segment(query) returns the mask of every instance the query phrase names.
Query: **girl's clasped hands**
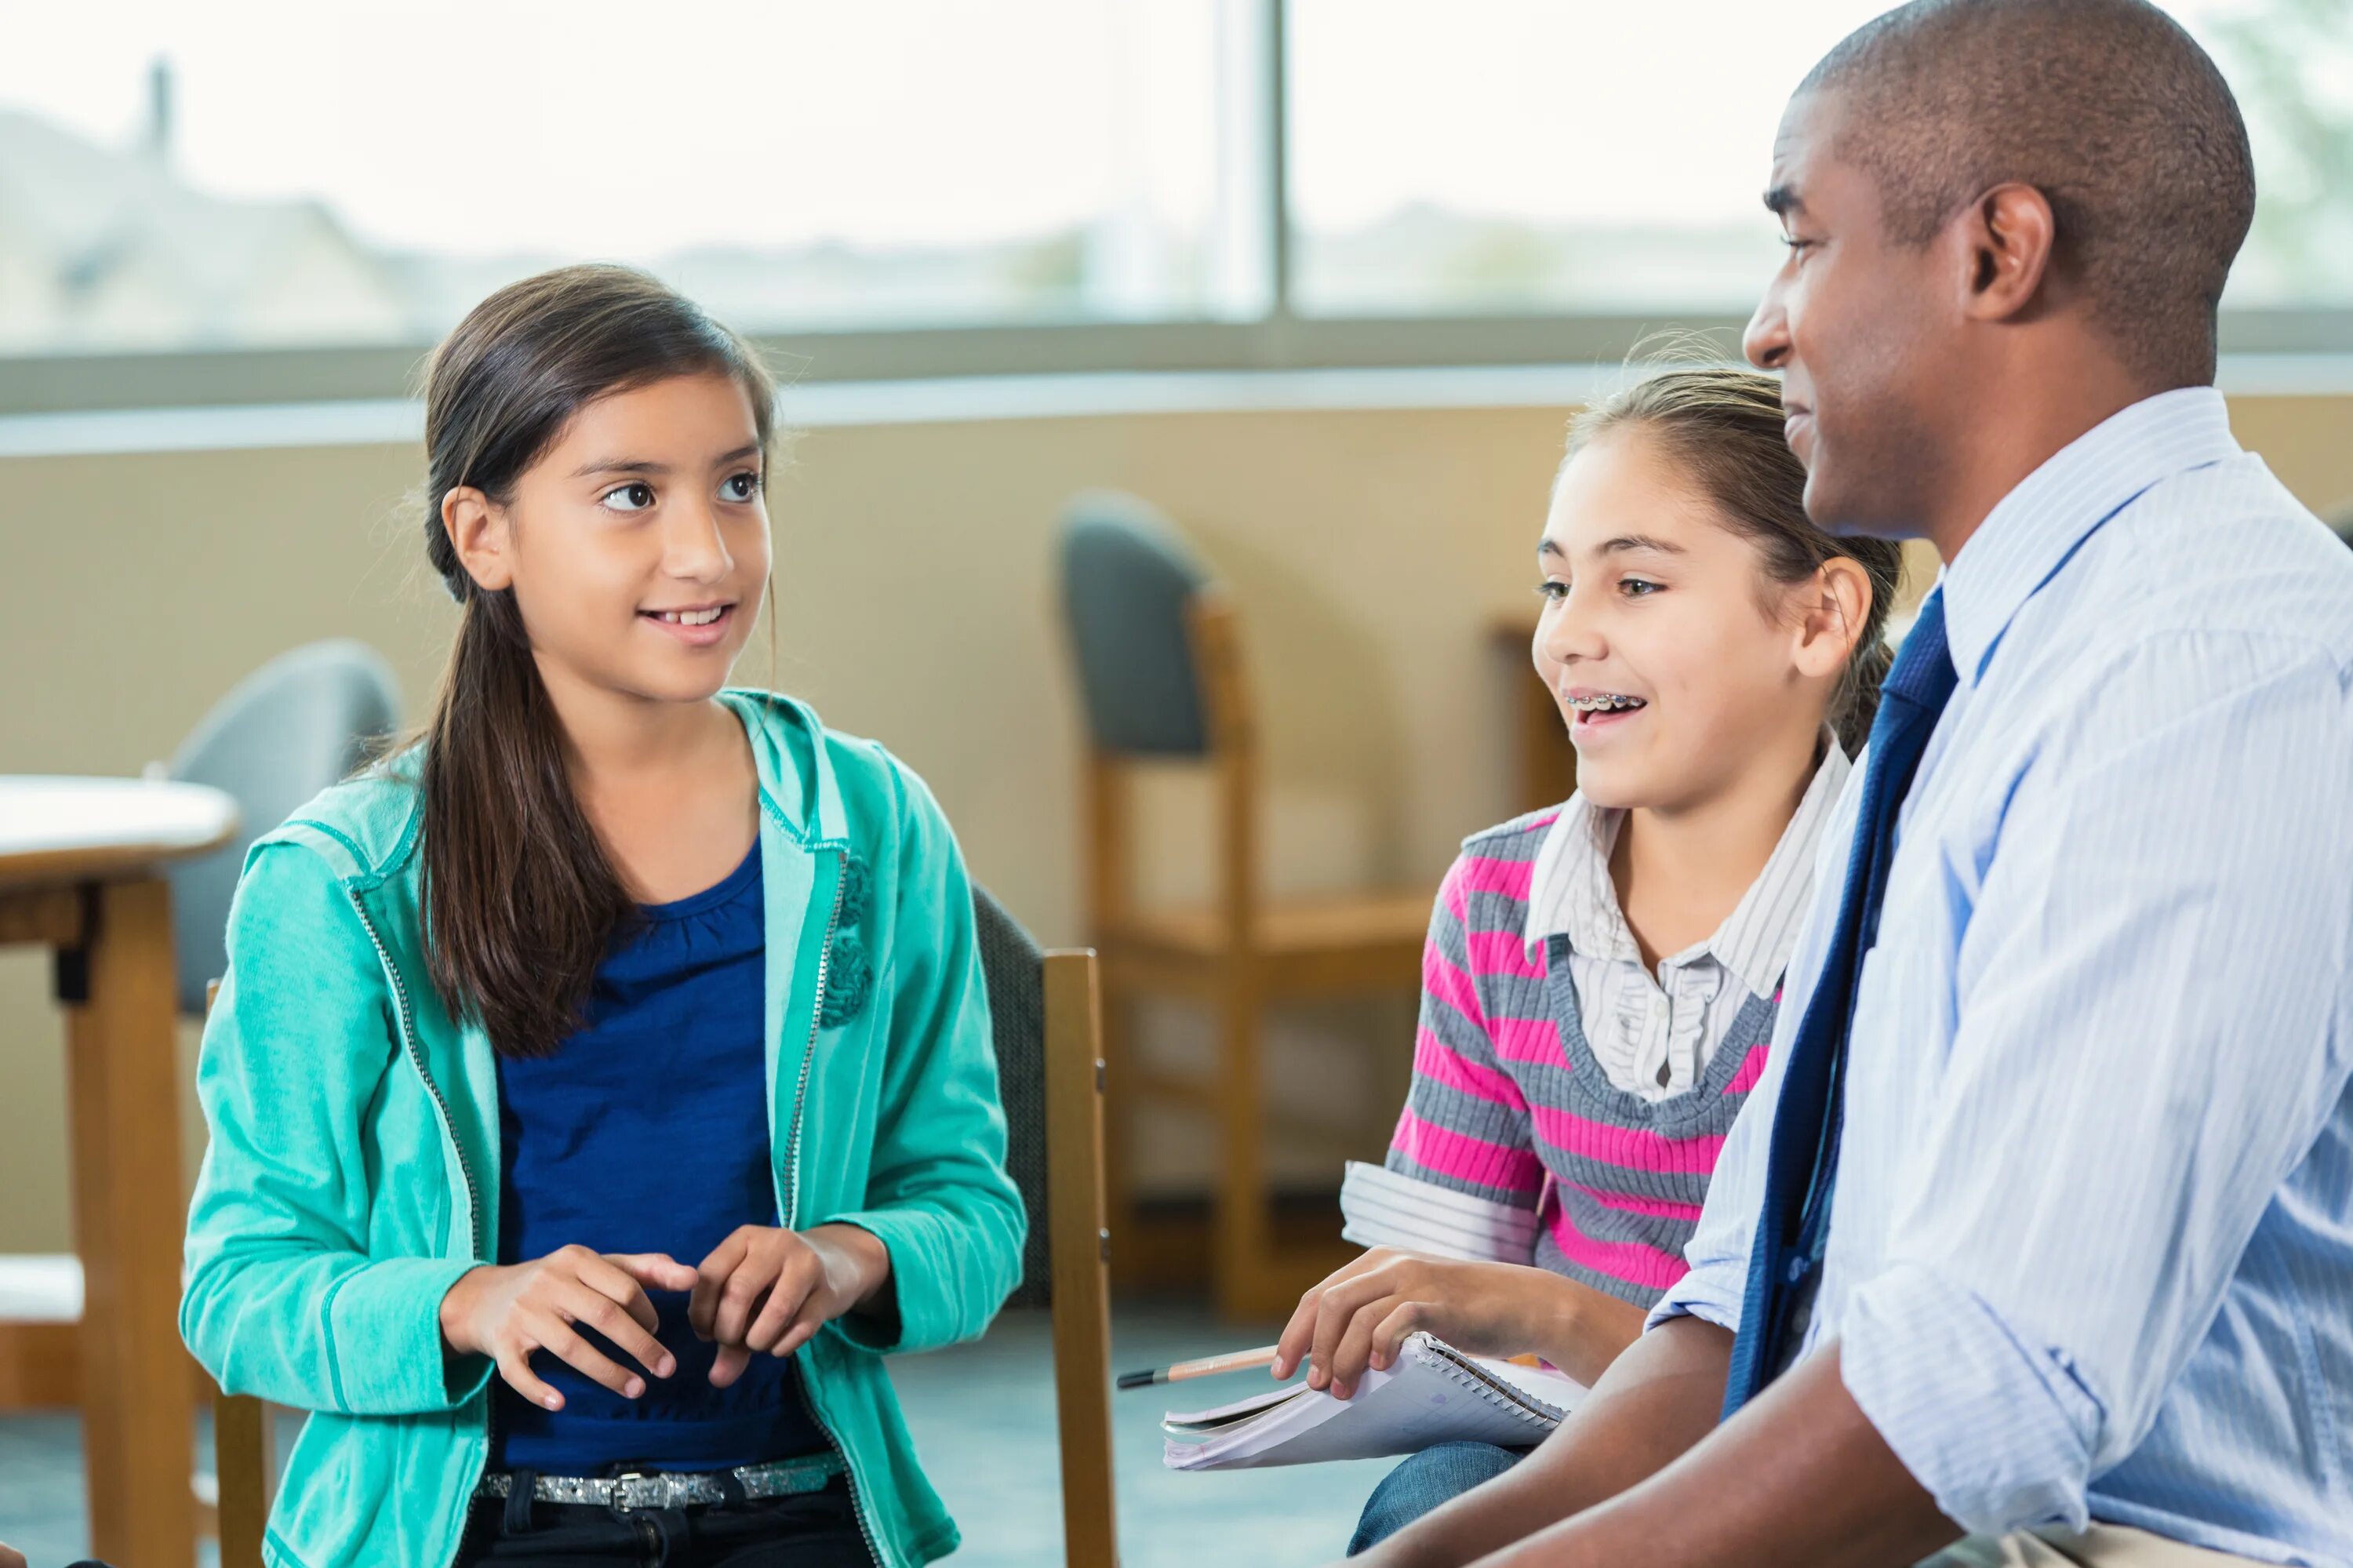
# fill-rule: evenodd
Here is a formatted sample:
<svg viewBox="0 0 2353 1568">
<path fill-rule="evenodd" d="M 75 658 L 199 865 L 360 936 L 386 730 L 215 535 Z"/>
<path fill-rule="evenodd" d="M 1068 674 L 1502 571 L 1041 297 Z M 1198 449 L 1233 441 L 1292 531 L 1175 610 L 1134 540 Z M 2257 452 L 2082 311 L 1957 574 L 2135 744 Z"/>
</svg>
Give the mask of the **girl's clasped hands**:
<svg viewBox="0 0 2353 1568">
<path fill-rule="evenodd" d="M 561 1410 L 564 1397 L 532 1371 L 532 1354 L 543 1351 L 625 1398 L 641 1398 L 647 1387 L 639 1372 L 612 1359 L 581 1331 L 591 1330 L 652 1377 L 668 1378 L 676 1371 L 676 1359 L 657 1339 L 658 1314 L 647 1289 L 691 1292 L 687 1316 L 698 1338 L 720 1345 L 709 1379 L 718 1388 L 733 1383 L 755 1353 L 789 1356 L 830 1320 L 863 1307 L 890 1312 L 888 1252 L 873 1234 L 852 1224 L 827 1224 L 804 1232 L 758 1225 L 741 1225 L 696 1266 L 660 1254 L 604 1254 L 575 1245 L 527 1263 L 472 1269 L 451 1287 L 439 1309 L 441 1334 L 453 1353 L 490 1356 L 509 1386 L 548 1410 Z"/>
</svg>

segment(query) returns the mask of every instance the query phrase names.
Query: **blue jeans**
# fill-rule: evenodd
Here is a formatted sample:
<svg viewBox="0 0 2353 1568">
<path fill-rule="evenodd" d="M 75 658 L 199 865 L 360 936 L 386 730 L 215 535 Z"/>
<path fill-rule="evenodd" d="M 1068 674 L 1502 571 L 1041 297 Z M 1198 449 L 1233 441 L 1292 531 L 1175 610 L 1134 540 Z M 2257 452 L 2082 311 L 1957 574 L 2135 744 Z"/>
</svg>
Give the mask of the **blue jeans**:
<svg viewBox="0 0 2353 1568">
<path fill-rule="evenodd" d="M 1441 1505 L 1508 1470 L 1531 1450 L 1525 1448 L 1506 1448 L 1481 1442 L 1457 1441 L 1438 1445 L 1406 1458 L 1381 1481 L 1366 1503 L 1346 1554 L 1353 1557 L 1366 1552 Z"/>
</svg>

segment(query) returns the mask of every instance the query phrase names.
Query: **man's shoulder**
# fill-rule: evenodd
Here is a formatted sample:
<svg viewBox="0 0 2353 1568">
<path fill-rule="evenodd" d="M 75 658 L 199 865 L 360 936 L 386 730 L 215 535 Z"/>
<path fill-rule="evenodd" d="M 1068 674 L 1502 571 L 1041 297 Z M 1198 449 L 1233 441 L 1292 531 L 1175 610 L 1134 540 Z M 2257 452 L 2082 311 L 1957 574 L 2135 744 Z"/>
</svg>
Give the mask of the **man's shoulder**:
<svg viewBox="0 0 2353 1568">
<path fill-rule="evenodd" d="M 2143 641 L 2172 634 L 2252 640 L 2278 645 L 2284 656 L 2295 657 L 2295 644 L 2353 669 L 2353 550 L 2280 483 L 2259 457 L 2252 453 L 2171 476 L 2137 497 L 2087 542 L 2079 591 L 2062 595 L 2071 613 L 2087 617 L 2083 630 L 2109 640 Z"/>
</svg>

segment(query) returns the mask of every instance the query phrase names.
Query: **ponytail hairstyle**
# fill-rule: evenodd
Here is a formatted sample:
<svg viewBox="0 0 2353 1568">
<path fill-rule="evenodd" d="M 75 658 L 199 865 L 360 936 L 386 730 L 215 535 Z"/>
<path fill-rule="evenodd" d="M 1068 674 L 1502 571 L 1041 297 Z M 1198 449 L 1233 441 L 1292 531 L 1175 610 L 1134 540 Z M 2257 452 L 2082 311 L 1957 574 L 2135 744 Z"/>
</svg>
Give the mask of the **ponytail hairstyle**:
<svg viewBox="0 0 2353 1568">
<path fill-rule="evenodd" d="M 425 733 L 421 765 L 424 933 L 430 981 L 453 1017 L 476 1017 L 501 1055 L 547 1056 L 578 1026 L 596 967 L 637 910 L 573 789 L 561 735 L 512 589 L 482 590 L 465 569 L 442 522 L 442 502 L 455 487 L 473 487 L 498 506 L 511 505 L 518 479 L 559 439 L 580 409 L 603 397 L 680 376 L 715 375 L 734 379 L 749 401 L 763 450 L 773 439 L 774 380 L 744 341 L 649 274 L 618 265 L 561 267 L 502 288 L 475 307 L 432 355 L 425 374 L 427 475 L 423 525 L 427 559 L 461 610 L 460 627 Z"/>
<path fill-rule="evenodd" d="M 1638 429 L 1650 439 L 1734 532 L 1758 546 L 1767 581 L 1786 587 L 1805 582 L 1831 559 L 1847 557 L 1863 569 L 1872 589 L 1863 624 L 1826 716 L 1851 757 L 1866 742 L 1893 653 L 1883 635 L 1902 572 L 1901 547 L 1889 540 L 1834 537 L 1810 519 L 1803 507 L 1806 471 L 1786 442 L 1778 381 L 1759 373 L 1728 368 L 1686 368 L 1657 374 L 1574 417 L 1570 425 L 1568 458 L 1610 431 Z"/>
</svg>

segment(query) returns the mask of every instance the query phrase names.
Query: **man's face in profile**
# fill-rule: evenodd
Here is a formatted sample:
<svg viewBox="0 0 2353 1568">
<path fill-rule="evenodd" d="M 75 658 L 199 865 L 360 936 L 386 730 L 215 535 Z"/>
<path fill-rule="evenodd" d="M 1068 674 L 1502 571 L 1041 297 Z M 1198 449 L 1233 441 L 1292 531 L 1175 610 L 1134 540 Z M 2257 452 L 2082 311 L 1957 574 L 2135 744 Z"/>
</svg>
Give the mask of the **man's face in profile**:
<svg viewBox="0 0 2353 1568">
<path fill-rule="evenodd" d="M 1878 188 L 1870 174 L 1841 155 L 1846 132 L 1835 92 L 1805 92 L 1791 101 L 1780 125 L 1766 200 L 1781 222 L 1788 253 L 1746 329 L 1743 345 L 1753 365 L 1782 374 L 1788 440 L 1808 471 L 1805 507 L 1814 522 L 1832 531 L 1898 537 L 1919 530 L 1920 497 L 1940 464 L 1936 421 L 1954 418 L 1954 384 L 1942 378 L 1952 351 L 1934 267 L 1944 247 L 1891 245 L 1883 233 Z"/>
</svg>

